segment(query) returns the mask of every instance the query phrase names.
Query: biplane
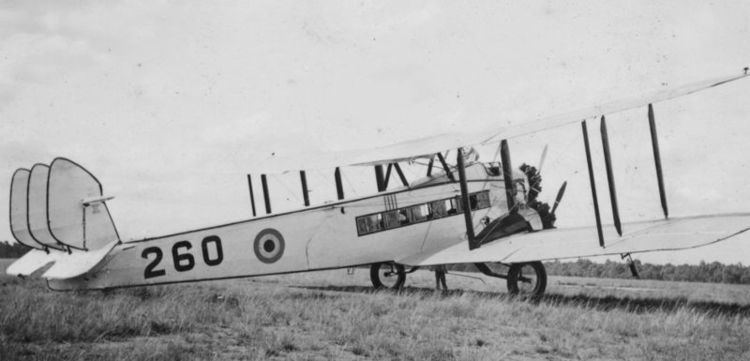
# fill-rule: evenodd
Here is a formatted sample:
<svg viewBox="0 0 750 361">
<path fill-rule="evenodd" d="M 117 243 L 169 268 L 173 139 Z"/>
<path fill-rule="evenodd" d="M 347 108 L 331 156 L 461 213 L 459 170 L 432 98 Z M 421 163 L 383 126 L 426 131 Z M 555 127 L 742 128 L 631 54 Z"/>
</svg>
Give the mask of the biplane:
<svg viewBox="0 0 750 361">
<path fill-rule="evenodd" d="M 731 238 L 750 229 L 750 213 L 713 215 L 678 218 L 670 217 L 662 173 L 654 104 L 747 77 L 748 68 L 739 74 L 690 84 L 612 102 L 560 116 L 462 134 L 441 135 L 375 149 L 348 152 L 342 159 L 297 159 L 283 164 L 283 171 L 298 171 L 304 207 L 290 212 L 272 213 L 266 172 L 260 175 L 265 215 L 257 215 L 251 175 L 247 175 L 254 218 L 243 221 L 150 238 L 123 242 L 111 217 L 101 183 L 88 170 L 67 158 L 56 158 L 49 164 L 36 164 L 29 169 L 18 169 L 12 176 L 10 196 L 10 228 L 15 239 L 31 250 L 7 268 L 7 274 L 23 276 L 41 275 L 53 290 L 105 289 L 259 276 L 353 267 L 369 267 L 372 284 L 377 288 L 401 288 L 408 273 L 425 266 L 467 264 L 490 276 L 505 279 L 509 292 L 542 295 L 546 285 L 545 260 L 683 249 L 706 245 Z M 589 176 L 595 227 L 555 228 L 555 212 L 566 188 L 563 183 L 552 207 L 538 201 L 540 174 L 536 168 L 526 165 L 514 168 L 506 139 L 580 122 Z M 649 221 L 624 222 L 620 219 L 607 130 L 607 114 L 642 107 L 648 120 L 663 218 Z M 587 123 L 598 119 L 613 222 L 605 224 L 601 218 Z M 340 167 L 345 165 L 373 167 L 378 192 L 364 197 L 345 198 Z M 305 169 L 333 169 L 338 200 L 311 206 Z M 471 156 L 472 145 L 499 145 L 500 162 L 481 162 Z M 423 178 L 407 180 L 399 164 L 421 160 L 426 168 Z M 390 179 L 398 177 L 401 185 L 389 188 Z M 497 265 L 505 265 L 506 272 L 498 271 Z M 455 153 L 455 158 L 443 152 L 448 149 Z"/>
</svg>

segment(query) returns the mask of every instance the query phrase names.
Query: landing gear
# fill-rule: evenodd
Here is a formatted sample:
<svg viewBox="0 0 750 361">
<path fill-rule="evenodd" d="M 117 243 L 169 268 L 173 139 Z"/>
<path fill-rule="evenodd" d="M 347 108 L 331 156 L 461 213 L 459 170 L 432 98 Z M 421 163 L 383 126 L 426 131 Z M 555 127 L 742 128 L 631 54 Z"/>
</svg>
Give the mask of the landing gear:
<svg viewBox="0 0 750 361">
<path fill-rule="evenodd" d="M 538 297 L 542 296 L 546 288 L 547 278 L 546 272 L 543 264 L 537 260 L 533 262 L 508 264 L 496 263 L 476 263 L 474 264 L 480 272 L 488 276 L 505 279 L 509 293 L 513 295 L 518 295 L 534 297 Z M 492 268 L 497 269 L 497 265 L 503 268 L 508 268 L 507 274 L 499 273 Z"/>
<path fill-rule="evenodd" d="M 406 275 L 405 269 L 403 265 L 392 263 L 394 262 L 386 262 L 384 263 L 376 263 L 371 265 L 370 274 L 371 281 L 375 289 L 392 289 L 397 290 L 403 287 L 405 281 Z"/>
<path fill-rule="evenodd" d="M 543 264 L 538 260 L 533 262 L 511 264 L 507 277 L 507 288 L 509 293 L 513 295 L 518 295 L 536 297 L 542 296 L 546 288 L 547 280 L 546 272 Z"/>
</svg>

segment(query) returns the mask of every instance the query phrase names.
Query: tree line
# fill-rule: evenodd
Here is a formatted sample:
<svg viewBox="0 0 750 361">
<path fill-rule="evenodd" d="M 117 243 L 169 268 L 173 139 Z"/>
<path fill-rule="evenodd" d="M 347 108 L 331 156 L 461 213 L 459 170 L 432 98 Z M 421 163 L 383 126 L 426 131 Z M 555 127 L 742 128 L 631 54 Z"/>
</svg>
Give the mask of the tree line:
<svg viewBox="0 0 750 361">
<path fill-rule="evenodd" d="M 21 256 L 27 252 L 29 248 L 18 243 L 11 243 L 7 241 L 2 241 L 4 242 L 0 242 L 0 258 L 17 258 Z"/>
<path fill-rule="evenodd" d="M 634 260 L 637 269 L 641 279 L 676 281 L 721 283 L 738 284 L 750 284 L 750 266 L 744 266 L 740 264 L 724 264 L 716 262 L 707 263 L 702 261 L 699 265 L 674 265 L 669 263 L 664 265 L 658 265 L 647 263 L 643 263 L 638 260 Z M 608 260 L 604 263 L 597 263 L 587 259 L 580 259 L 575 262 L 563 262 L 557 261 L 544 263 L 548 274 L 553 275 L 604 278 L 632 278 L 633 276 L 626 262 L 616 262 Z"/>
</svg>

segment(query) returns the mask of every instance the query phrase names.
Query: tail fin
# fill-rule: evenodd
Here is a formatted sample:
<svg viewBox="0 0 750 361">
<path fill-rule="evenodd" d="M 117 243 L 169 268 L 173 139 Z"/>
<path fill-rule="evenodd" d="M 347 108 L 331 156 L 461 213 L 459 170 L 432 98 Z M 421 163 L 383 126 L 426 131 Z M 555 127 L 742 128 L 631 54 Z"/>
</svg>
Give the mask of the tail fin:
<svg viewBox="0 0 750 361">
<path fill-rule="evenodd" d="M 105 202 L 107 198 L 103 196 L 102 186 L 98 180 L 86 169 L 74 162 L 65 158 L 56 158 L 50 166 L 47 188 L 47 213 L 50 231 L 56 240 L 72 248 L 83 250 L 95 250 L 115 240 L 120 239 Z"/>
<path fill-rule="evenodd" d="M 34 248 L 10 266 L 6 272 L 13 275 L 29 275 L 48 265 L 54 263 L 41 277 L 53 279 L 62 279 L 75 277 L 86 273 L 99 264 L 110 251 L 120 240 L 105 201 L 111 198 L 103 197 L 101 184 L 89 171 L 74 162 L 64 158 L 55 158 L 49 167 L 42 164 L 35 165 L 31 171 L 20 169 L 14 173 L 11 187 L 10 216 L 11 229 L 14 237 L 19 243 Z"/>
<path fill-rule="evenodd" d="M 27 205 L 28 183 L 30 176 L 30 170 L 19 168 L 14 173 L 12 177 L 10 195 L 10 227 L 13 237 L 20 243 L 31 248 L 42 249 L 45 247 L 38 243 L 31 235 L 28 227 L 27 216 Z"/>
<path fill-rule="evenodd" d="M 65 250 L 64 245 L 58 242 L 51 233 L 49 229 L 47 214 L 47 187 L 49 171 L 49 166 L 42 164 L 35 164 L 31 169 L 26 198 L 27 206 L 27 211 L 26 215 L 28 228 L 32 238 L 42 246 L 61 250 Z"/>
</svg>

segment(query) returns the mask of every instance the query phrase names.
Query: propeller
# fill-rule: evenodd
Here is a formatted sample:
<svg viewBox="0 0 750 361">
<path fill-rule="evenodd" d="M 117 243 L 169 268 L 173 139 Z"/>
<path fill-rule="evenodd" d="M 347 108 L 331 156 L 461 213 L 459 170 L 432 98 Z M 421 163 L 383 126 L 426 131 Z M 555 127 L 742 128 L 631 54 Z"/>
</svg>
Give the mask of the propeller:
<svg viewBox="0 0 750 361">
<path fill-rule="evenodd" d="M 548 149 L 548 145 L 545 145 L 542 152 L 539 163 L 537 168 L 539 173 L 541 173 L 542 167 L 546 158 Z"/>
<path fill-rule="evenodd" d="M 560 188 L 558 192 L 552 209 L 550 213 L 554 215 L 558 206 L 562 199 L 566 189 L 567 185 L 567 181 L 565 181 Z"/>
</svg>

